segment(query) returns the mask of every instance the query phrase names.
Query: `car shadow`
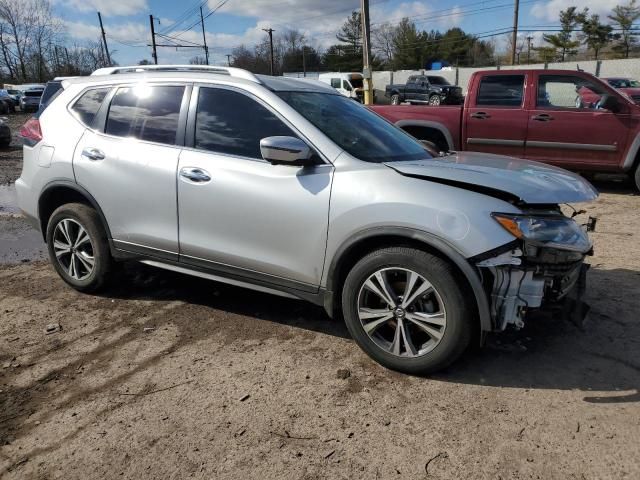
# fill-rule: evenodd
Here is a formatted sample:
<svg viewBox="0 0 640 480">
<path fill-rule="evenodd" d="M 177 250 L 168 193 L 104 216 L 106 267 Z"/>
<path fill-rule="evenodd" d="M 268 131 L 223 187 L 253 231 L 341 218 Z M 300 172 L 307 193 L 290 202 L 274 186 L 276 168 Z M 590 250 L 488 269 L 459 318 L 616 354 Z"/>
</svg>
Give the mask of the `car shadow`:
<svg viewBox="0 0 640 480">
<path fill-rule="evenodd" d="M 432 377 L 441 381 L 488 386 L 527 389 L 575 390 L 586 392 L 583 401 L 593 403 L 617 403 L 640 402 L 640 319 L 637 314 L 640 306 L 640 272 L 625 269 L 607 270 L 591 269 L 586 300 L 592 308 L 583 325 L 576 325 L 555 315 L 542 312 L 528 317 L 525 328 L 491 335 L 483 349 L 469 353 L 445 371 Z"/>
<path fill-rule="evenodd" d="M 640 272 L 625 269 L 605 270 L 595 268 L 590 271 L 587 299 L 592 309 L 583 325 L 577 325 L 560 317 L 560 313 L 536 312 L 529 316 L 524 329 L 490 335 L 483 349 L 472 349 L 445 371 L 429 378 L 441 381 L 511 388 L 577 390 L 594 393 L 585 395 L 584 401 L 595 403 L 640 402 L 640 361 L 634 353 L 640 345 L 640 320 L 636 314 L 640 306 Z M 351 338 L 341 318 L 330 320 L 323 309 L 305 302 L 275 296 L 141 265 L 127 264 L 117 285 L 106 294 L 109 298 L 157 300 L 179 300 L 283 325 L 342 338 Z M 372 361 L 366 363 L 368 369 L 379 370 L 379 366 Z M 594 392 L 609 392 L 603 396 Z M 611 392 L 621 392 L 612 397 Z"/>
<path fill-rule="evenodd" d="M 594 177 L 589 179 L 593 186 L 601 193 L 623 194 L 636 196 L 640 194 L 630 177 L 623 175 L 596 174 Z"/>
</svg>

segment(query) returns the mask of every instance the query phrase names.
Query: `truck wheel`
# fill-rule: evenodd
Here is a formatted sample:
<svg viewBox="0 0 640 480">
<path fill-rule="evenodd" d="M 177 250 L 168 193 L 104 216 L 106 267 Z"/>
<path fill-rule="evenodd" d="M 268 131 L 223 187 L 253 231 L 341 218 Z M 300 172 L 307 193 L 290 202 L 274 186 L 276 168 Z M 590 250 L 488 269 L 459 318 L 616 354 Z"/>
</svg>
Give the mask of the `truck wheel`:
<svg viewBox="0 0 640 480">
<path fill-rule="evenodd" d="M 640 164 L 637 165 L 634 176 L 635 185 L 638 191 L 640 191 Z"/>
<path fill-rule="evenodd" d="M 469 345 L 472 334 L 473 305 L 456 276 L 453 267 L 442 259 L 419 250 L 401 247 L 394 247 L 374 251 L 359 261 L 349 273 L 345 281 L 342 294 L 342 308 L 347 328 L 355 341 L 367 354 L 379 363 L 388 368 L 411 374 L 426 374 L 442 369 L 458 358 Z"/>
<path fill-rule="evenodd" d="M 112 260 L 106 233 L 96 211 L 92 208 L 86 205 L 78 203 L 64 204 L 54 211 L 48 223 L 46 237 L 50 260 L 57 272 L 65 282 L 77 290 L 84 292 L 93 292 L 98 290 L 104 285 L 111 267 Z"/>
<path fill-rule="evenodd" d="M 399 105 L 400 103 L 400 96 L 397 94 L 393 94 L 391 97 L 391 105 Z"/>
<path fill-rule="evenodd" d="M 429 99 L 429 105 L 436 106 L 442 105 L 441 104 L 441 97 L 438 95 L 432 95 Z"/>
</svg>

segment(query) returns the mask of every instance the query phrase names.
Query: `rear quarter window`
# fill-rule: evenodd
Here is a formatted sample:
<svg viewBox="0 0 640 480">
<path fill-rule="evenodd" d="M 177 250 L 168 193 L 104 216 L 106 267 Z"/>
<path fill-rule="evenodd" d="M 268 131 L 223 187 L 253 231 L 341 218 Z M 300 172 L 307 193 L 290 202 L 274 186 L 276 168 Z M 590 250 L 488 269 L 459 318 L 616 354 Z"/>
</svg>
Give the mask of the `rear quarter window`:
<svg viewBox="0 0 640 480">
<path fill-rule="evenodd" d="M 90 127 L 103 101 L 110 89 L 111 88 L 99 88 L 86 91 L 72 106 L 72 111 L 75 112 L 79 120 L 84 124 Z"/>
</svg>

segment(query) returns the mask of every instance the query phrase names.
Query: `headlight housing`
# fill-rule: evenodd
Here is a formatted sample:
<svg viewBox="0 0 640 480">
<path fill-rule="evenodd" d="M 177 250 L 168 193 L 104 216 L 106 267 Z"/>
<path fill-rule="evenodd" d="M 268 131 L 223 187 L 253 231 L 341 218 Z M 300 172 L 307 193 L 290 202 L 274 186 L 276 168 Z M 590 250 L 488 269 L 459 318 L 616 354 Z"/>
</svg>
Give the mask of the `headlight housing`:
<svg viewBox="0 0 640 480">
<path fill-rule="evenodd" d="M 492 213 L 492 217 L 504 228 L 516 237 L 534 245 L 572 251 L 585 252 L 591 249 L 591 243 L 585 231 L 572 219 L 559 215 L 538 215 Z"/>
</svg>

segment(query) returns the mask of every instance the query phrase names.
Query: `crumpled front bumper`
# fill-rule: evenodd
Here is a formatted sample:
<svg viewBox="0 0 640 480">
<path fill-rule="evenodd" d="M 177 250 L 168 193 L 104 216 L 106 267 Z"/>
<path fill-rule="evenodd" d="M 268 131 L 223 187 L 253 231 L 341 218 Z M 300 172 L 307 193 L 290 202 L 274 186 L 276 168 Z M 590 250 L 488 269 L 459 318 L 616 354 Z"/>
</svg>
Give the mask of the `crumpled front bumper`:
<svg viewBox="0 0 640 480">
<path fill-rule="evenodd" d="M 547 248 L 541 248 L 522 245 L 514 245 L 501 253 L 485 258 L 478 259 L 476 265 L 481 273 L 484 287 L 489 300 L 493 331 L 502 331 L 510 324 L 518 328 L 523 327 L 526 316 L 532 309 L 550 309 L 559 311 L 565 317 L 581 325 L 590 308 L 582 300 L 586 287 L 586 274 L 590 266 L 584 263 L 585 256 L 589 253 L 571 252 Z"/>
</svg>

